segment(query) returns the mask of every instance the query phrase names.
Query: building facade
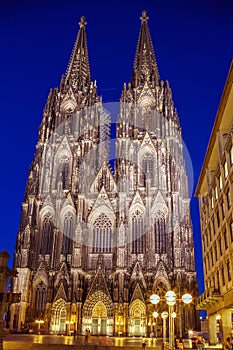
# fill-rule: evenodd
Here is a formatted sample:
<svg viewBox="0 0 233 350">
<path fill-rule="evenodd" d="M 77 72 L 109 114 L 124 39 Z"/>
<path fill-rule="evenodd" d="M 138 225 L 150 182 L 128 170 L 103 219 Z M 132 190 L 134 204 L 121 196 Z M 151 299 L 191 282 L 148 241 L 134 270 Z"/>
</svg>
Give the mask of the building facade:
<svg viewBox="0 0 233 350">
<path fill-rule="evenodd" d="M 210 344 L 215 344 L 217 341 L 217 333 L 220 331 L 225 339 L 233 327 L 233 278 L 232 274 L 233 262 L 233 213 L 232 209 L 233 197 L 232 177 L 233 175 L 233 97 L 233 63 L 230 68 L 211 135 L 196 191 L 196 195 L 199 199 L 199 205 L 201 225 L 204 268 L 204 273 L 205 291 L 200 297 L 198 303 L 198 308 L 207 310 L 208 315 L 209 333 Z"/>
<path fill-rule="evenodd" d="M 62 77 L 60 87 L 51 90 L 46 103 L 39 132 L 35 155 L 29 173 L 22 209 L 22 213 L 14 257 L 14 266 L 19 274 L 12 281 L 11 289 L 15 292 L 21 292 L 21 302 L 11 306 L 11 318 L 10 323 L 12 328 L 35 327 L 35 321 L 43 321 L 43 329 L 54 333 L 63 334 L 75 330 L 82 335 L 88 327 L 93 334 L 138 336 L 147 335 L 153 328 L 153 316 L 154 307 L 150 302 L 150 295 L 154 293 L 161 295 L 161 303 L 156 307 L 159 313 L 167 309 L 167 304 L 163 301 L 166 291 L 173 289 L 177 294 L 175 331 L 180 334 L 188 328 L 196 328 L 198 321 L 194 302 L 187 307 L 181 307 L 181 295 L 188 291 L 195 298 L 198 294 L 194 258 L 193 237 L 189 206 L 188 185 L 184 161 L 181 128 L 168 82 L 160 79 L 148 26 L 148 17 L 143 10 L 131 81 L 123 86 L 120 102 L 119 118 L 116 127 L 116 157 L 113 171 L 109 162 L 111 117 L 98 96 L 96 82 L 91 82 L 86 35 L 86 21 L 82 16 L 80 26 L 66 74 Z M 162 336 L 162 319 L 158 318 L 156 325 L 156 336 Z"/>
</svg>

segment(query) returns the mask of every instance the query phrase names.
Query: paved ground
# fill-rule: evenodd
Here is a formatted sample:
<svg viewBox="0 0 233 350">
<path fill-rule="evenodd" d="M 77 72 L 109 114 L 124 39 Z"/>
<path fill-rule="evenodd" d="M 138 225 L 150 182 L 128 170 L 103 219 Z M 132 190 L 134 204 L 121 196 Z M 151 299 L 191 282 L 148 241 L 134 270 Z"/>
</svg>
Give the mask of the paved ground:
<svg viewBox="0 0 233 350">
<path fill-rule="evenodd" d="M 74 340 L 72 336 L 38 335 L 31 335 L 9 334 L 4 338 L 4 342 L 3 346 L 4 350 L 18 350 L 41 349 L 54 349 L 58 350 L 63 349 L 67 349 L 67 344 L 71 350 L 72 348 L 81 350 L 87 348 L 87 346 L 90 350 L 99 349 L 106 349 L 110 350 L 118 347 L 122 349 L 130 347 L 132 350 L 141 349 L 141 338 L 133 338 L 101 337 L 92 337 L 89 344 L 84 344 L 84 337 L 78 337 Z M 147 339 L 147 348 L 161 350 L 161 341 L 158 340 L 156 343 L 151 341 L 151 339 Z"/>
<path fill-rule="evenodd" d="M 33 335 L 26 335 L 8 334 L 4 339 L 3 350 L 44 350 L 48 349 L 61 350 L 71 350 L 75 349 L 82 350 L 89 348 L 89 350 L 114 350 L 119 347 L 122 350 L 129 348 L 132 350 L 141 350 L 141 339 L 139 338 L 97 337 L 92 336 L 90 344 L 84 344 L 84 337 L 79 337 L 75 339 L 71 336 Z M 152 350 L 161 350 L 162 346 L 162 342 L 159 338 L 156 342 L 154 340 L 152 343 L 151 339 L 147 339 L 147 344 L 146 348 Z M 210 346 L 206 345 L 207 350 L 218 350 L 223 347 L 219 344 L 218 346 Z"/>
</svg>

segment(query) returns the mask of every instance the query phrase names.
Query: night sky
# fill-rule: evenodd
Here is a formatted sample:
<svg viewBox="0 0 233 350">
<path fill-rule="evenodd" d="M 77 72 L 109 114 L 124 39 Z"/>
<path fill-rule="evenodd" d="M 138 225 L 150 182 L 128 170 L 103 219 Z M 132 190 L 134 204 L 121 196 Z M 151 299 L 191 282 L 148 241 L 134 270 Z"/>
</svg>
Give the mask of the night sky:
<svg viewBox="0 0 233 350">
<path fill-rule="evenodd" d="M 20 220 L 21 207 L 29 168 L 33 158 L 42 112 L 50 89 L 59 86 L 61 76 L 66 70 L 79 27 L 78 23 L 81 16 L 85 16 L 88 23 L 86 28 L 92 81 L 97 80 L 98 94 L 102 96 L 104 102 L 119 102 L 123 83 L 130 81 L 136 47 L 141 23 L 140 18 L 143 9 L 147 10 L 149 18 L 148 22 L 161 79 L 168 80 L 172 89 L 174 102 L 178 112 L 182 129 L 184 142 L 189 152 L 193 168 L 194 180 L 190 187 L 192 193 L 191 208 L 194 235 L 197 272 L 200 292 L 203 292 L 203 281 L 199 218 L 197 199 L 193 198 L 205 153 L 233 54 L 233 0 L 190 0 L 186 1 L 164 0 L 141 1 L 137 0 L 114 1 L 68 0 L 52 1 L 34 0 L 0 0 L 0 41 L 1 53 L 0 57 L 1 69 L 0 83 L 1 119 L 1 170 L 0 174 L 1 186 L 0 249 L 7 249 L 12 257 Z"/>
</svg>

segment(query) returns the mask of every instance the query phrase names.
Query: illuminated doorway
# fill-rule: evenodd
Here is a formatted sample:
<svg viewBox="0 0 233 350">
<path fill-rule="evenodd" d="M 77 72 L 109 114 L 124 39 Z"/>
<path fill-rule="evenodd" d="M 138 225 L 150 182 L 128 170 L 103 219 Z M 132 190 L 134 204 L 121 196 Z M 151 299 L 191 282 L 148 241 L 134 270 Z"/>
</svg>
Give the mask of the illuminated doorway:
<svg viewBox="0 0 233 350">
<path fill-rule="evenodd" d="M 66 303 L 63 299 L 59 299 L 53 304 L 51 312 L 51 325 L 50 329 L 52 333 L 57 334 L 65 334 L 66 332 Z"/>
<path fill-rule="evenodd" d="M 135 336 L 137 337 L 146 336 L 146 306 L 141 300 L 137 299 L 131 303 L 129 310 L 129 336 Z"/>
</svg>

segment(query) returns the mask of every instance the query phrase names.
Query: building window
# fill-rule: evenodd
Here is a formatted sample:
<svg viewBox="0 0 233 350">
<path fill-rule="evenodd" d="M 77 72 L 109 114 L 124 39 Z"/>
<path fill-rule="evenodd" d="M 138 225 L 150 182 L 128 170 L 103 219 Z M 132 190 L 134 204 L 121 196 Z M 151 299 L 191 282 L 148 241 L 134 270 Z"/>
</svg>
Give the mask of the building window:
<svg viewBox="0 0 233 350">
<path fill-rule="evenodd" d="M 215 186 L 215 195 L 216 201 L 218 198 L 218 193 L 217 186 Z"/>
<path fill-rule="evenodd" d="M 93 253 L 109 253 L 111 252 L 112 232 L 112 224 L 108 217 L 103 213 L 95 220 L 94 224 L 93 233 Z"/>
<path fill-rule="evenodd" d="M 221 270 L 222 278 L 222 285 L 225 285 L 225 281 L 224 270 L 224 265 Z"/>
<path fill-rule="evenodd" d="M 228 175 L 228 173 L 227 160 L 226 162 L 225 160 L 224 167 L 224 173 L 226 179 Z"/>
<path fill-rule="evenodd" d="M 70 214 L 65 217 L 64 222 L 63 237 L 62 254 L 72 254 L 72 246 L 74 230 L 73 216 Z"/>
<path fill-rule="evenodd" d="M 217 271 L 217 287 L 218 291 L 220 288 L 220 284 L 219 271 Z"/>
<path fill-rule="evenodd" d="M 154 158 L 152 153 L 151 152 L 147 152 L 143 154 L 142 159 L 142 169 L 144 176 L 144 177 L 146 180 L 150 179 L 151 181 L 151 186 L 154 186 Z"/>
<path fill-rule="evenodd" d="M 220 224 L 219 211 L 217 211 L 216 214 L 216 216 L 217 228 L 219 228 Z"/>
<path fill-rule="evenodd" d="M 229 226 L 230 230 L 231 241 L 233 242 L 233 221 L 231 221 Z"/>
<path fill-rule="evenodd" d="M 221 202 L 222 213 L 222 217 L 224 220 L 225 214 L 225 208 L 224 201 Z"/>
<path fill-rule="evenodd" d="M 210 255 L 211 253 L 211 261 L 212 265 L 211 263 L 212 267 L 214 264 L 213 253 L 212 249 Z"/>
<path fill-rule="evenodd" d="M 53 235 L 53 227 L 52 218 L 50 214 L 49 214 L 47 215 L 46 215 L 43 221 L 42 230 L 42 236 L 40 250 L 40 254 L 50 254 L 52 253 Z"/>
<path fill-rule="evenodd" d="M 167 244 L 166 239 L 165 218 L 163 214 L 161 214 L 161 217 L 157 218 L 155 218 L 154 224 L 154 228 L 155 246 L 155 253 L 160 254 L 165 254 L 166 252 L 166 248 Z"/>
<path fill-rule="evenodd" d="M 47 293 L 45 284 L 42 282 L 40 282 L 37 287 L 35 291 L 35 317 L 38 318 L 43 317 L 45 309 L 46 301 L 46 297 Z"/>
<path fill-rule="evenodd" d="M 219 181 L 219 187 L 221 191 L 223 187 L 222 179 L 222 177 L 220 174 Z"/>
<path fill-rule="evenodd" d="M 225 248 L 226 250 L 228 247 L 227 233 L 227 232 L 228 231 L 224 230 L 223 233 L 224 242 Z"/>
<path fill-rule="evenodd" d="M 221 238 L 218 240 L 219 246 L 219 251 L 221 257 L 222 255 L 222 251 Z"/>
<path fill-rule="evenodd" d="M 227 268 L 228 280 L 230 283 L 231 279 L 231 273 L 230 264 L 230 260 L 227 260 Z"/>
<path fill-rule="evenodd" d="M 69 170 L 69 159 L 67 156 L 63 156 L 59 161 L 59 162 L 57 170 L 57 179 L 56 177 L 57 184 L 57 188 L 59 184 L 61 184 L 61 188 L 64 189 L 68 189 Z"/>
<path fill-rule="evenodd" d="M 142 212 L 141 214 L 138 210 L 133 213 L 132 218 L 132 253 L 135 254 L 139 254 L 143 252 L 143 219 Z"/>
<path fill-rule="evenodd" d="M 228 209 L 230 209 L 231 205 L 231 200 L 230 191 L 231 190 L 227 189 L 226 196 Z"/>
<path fill-rule="evenodd" d="M 230 156 L 231 164 L 233 164 L 233 146 L 232 144 L 230 151 Z"/>
<path fill-rule="evenodd" d="M 218 259 L 217 250 L 217 245 L 215 242 L 214 247 L 215 257 L 215 261 L 216 263 Z"/>
</svg>

